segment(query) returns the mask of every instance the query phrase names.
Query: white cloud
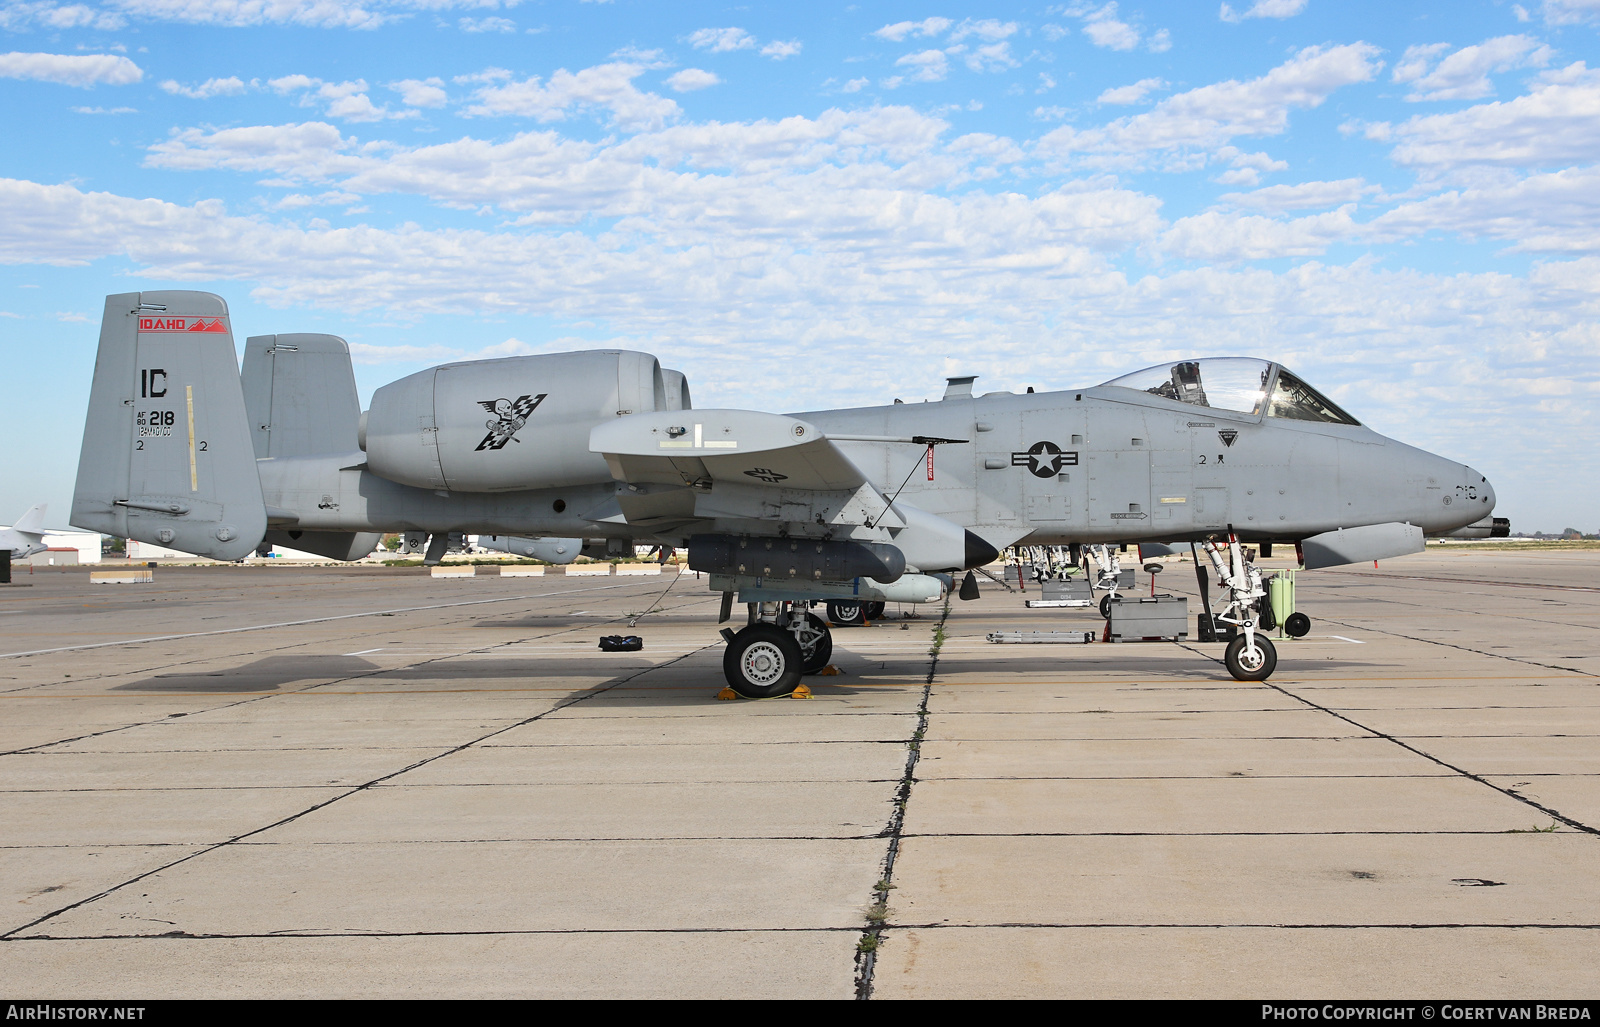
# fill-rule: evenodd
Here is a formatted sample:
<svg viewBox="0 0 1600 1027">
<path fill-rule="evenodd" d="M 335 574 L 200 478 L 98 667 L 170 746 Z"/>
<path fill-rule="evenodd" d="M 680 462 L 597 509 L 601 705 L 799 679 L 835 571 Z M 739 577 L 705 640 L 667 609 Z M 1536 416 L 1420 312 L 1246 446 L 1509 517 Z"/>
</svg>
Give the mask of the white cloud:
<svg viewBox="0 0 1600 1027">
<path fill-rule="evenodd" d="M 1167 88 L 1168 82 L 1159 78 L 1147 78 L 1127 86 L 1107 89 L 1101 93 L 1096 102 L 1100 104 L 1119 105 L 1132 105 L 1142 102 L 1150 92 Z"/>
<path fill-rule="evenodd" d="M 1505 240 L 1515 252 L 1600 253 L 1600 236 L 1592 227 L 1600 221 L 1600 168 L 1591 166 L 1533 175 L 1512 182 L 1448 192 L 1398 206 L 1374 219 L 1370 227 L 1375 235 L 1403 238 L 1417 237 L 1430 231 L 1471 240 L 1482 238 Z"/>
<path fill-rule="evenodd" d="M 1121 51 L 1131 50 L 1139 44 L 1140 32 L 1134 26 L 1117 18 L 1118 5 L 1114 0 L 1101 7 L 1083 12 L 1084 24 L 1083 31 L 1095 46 Z"/>
<path fill-rule="evenodd" d="M 995 19 L 974 20 L 969 18 L 962 21 L 949 36 L 951 42 L 957 42 L 969 36 L 974 36 L 990 42 L 997 42 L 1005 39 L 1017 32 L 1019 26 L 1014 22 L 1001 22 Z"/>
<path fill-rule="evenodd" d="M 1473 165 L 1507 167 L 1549 167 L 1600 160 L 1600 74 L 1578 62 L 1558 72 L 1547 73 L 1546 80 L 1524 95 L 1511 100 L 1477 105 L 1450 113 L 1414 117 L 1400 124 L 1378 123 L 1363 127 L 1367 138 L 1396 143 L 1390 157 L 1400 164 L 1440 173 Z"/>
<path fill-rule="evenodd" d="M 321 121 L 298 124 L 230 128 L 207 132 L 200 129 L 173 130 L 168 139 L 149 148 L 145 166 L 173 170 L 203 170 L 215 168 L 246 172 L 270 171 L 300 180 L 323 180 L 339 173 L 353 173 L 360 168 L 358 140 L 343 138 L 337 128 Z"/>
<path fill-rule="evenodd" d="M 697 49 L 706 49 L 713 53 L 755 48 L 756 40 L 743 28 L 731 27 L 728 28 L 704 28 L 691 33 L 687 38 L 688 42 Z"/>
<path fill-rule="evenodd" d="M 951 19 L 940 17 L 930 17 L 920 22 L 904 21 L 884 26 L 872 33 L 875 37 L 895 42 L 901 42 L 908 36 L 931 37 L 942 33 L 954 24 Z"/>
<path fill-rule="evenodd" d="M 499 17 L 486 17 L 479 19 L 466 17 L 459 19 L 458 25 L 463 32 L 470 33 L 511 33 L 516 31 L 516 26 L 514 22 L 508 19 Z"/>
<path fill-rule="evenodd" d="M 119 0 L 119 7 L 129 15 L 142 19 L 240 27 L 270 24 L 295 24 L 304 26 L 373 29 L 392 19 L 395 15 L 382 13 L 381 8 L 391 5 L 354 0 Z"/>
<path fill-rule="evenodd" d="M 160 88 L 167 93 L 197 99 L 206 99 L 219 95 L 237 95 L 245 92 L 246 84 L 237 77 L 230 77 L 225 79 L 213 78 L 207 80 L 195 87 L 187 87 L 173 80 L 167 80 L 160 83 Z"/>
<path fill-rule="evenodd" d="M 1122 118 L 1103 127 L 1079 130 L 1066 125 L 1039 139 L 1040 152 L 1060 156 L 1089 155 L 1129 162 L 1148 152 L 1218 147 L 1239 136 L 1280 134 L 1287 128 L 1290 109 L 1318 107 L 1332 92 L 1346 85 L 1372 80 L 1383 64 L 1376 60 L 1377 48 L 1364 42 L 1334 47 L 1308 47 L 1260 78 L 1242 82 L 1232 80 L 1205 86 L 1166 98 L 1148 112 Z"/>
<path fill-rule="evenodd" d="M 912 81 L 929 82 L 942 80 L 948 75 L 948 59 L 943 51 L 932 49 L 905 55 L 896 61 L 896 66 L 912 69 L 910 77 Z"/>
<path fill-rule="evenodd" d="M 802 43 L 796 39 L 788 41 L 772 41 L 761 48 L 760 54 L 776 60 L 783 60 L 799 54 L 802 49 Z"/>
<path fill-rule="evenodd" d="M 128 107 L 103 108 L 101 107 L 74 107 L 72 108 L 76 113 L 98 115 L 102 114 L 109 115 L 125 114 L 138 112 L 136 108 Z"/>
<path fill-rule="evenodd" d="M 721 80 L 718 76 L 711 72 L 700 69 L 690 68 L 678 72 L 667 78 L 666 82 L 669 87 L 678 92 L 687 92 L 702 89 L 719 84 Z"/>
<path fill-rule="evenodd" d="M 1058 41 L 1070 33 L 1069 29 L 1054 23 L 1046 23 L 1041 26 L 1041 30 L 1048 40 L 1052 42 Z"/>
<path fill-rule="evenodd" d="M 141 81 L 144 72 L 127 57 L 103 54 L 91 55 L 63 55 L 47 53 L 12 52 L 0 55 L 0 78 L 26 79 L 51 82 L 85 88 L 98 84 L 127 85 Z"/>
<path fill-rule="evenodd" d="M 1208 212 L 1178 220 L 1160 239 L 1161 252 L 1184 258 L 1227 263 L 1243 261 L 1322 254 L 1332 244 L 1353 235 L 1357 230 L 1348 206 L 1335 211 L 1285 221 L 1261 216 Z"/>
<path fill-rule="evenodd" d="M 858 92 L 867 85 L 870 84 L 870 80 L 866 78 L 856 78 L 848 81 L 840 87 L 841 92 L 848 93 Z"/>
<path fill-rule="evenodd" d="M 410 107 L 418 107 L 435 108 L 444 106 L 448 99 L 442 79 L 435 77 L 423 80 L 409 79 L 390 83 L 389 88 L 401 94 L 402 103 Z"/>
<path fill-rule="evenodd" d="M 102 30 L 116 30 L 126 26 L 126 19 L 114 11 L 96 10 L 83 4 L 58 5 L 51 0 L 11 0 L 0 7 L 0 28 L 15 31 L 25 31 L 30 25 L 37 25 L 46 29 L 61 30 L 77 28 L 92 28 Z"/>
<path fill-rule="evenodd" d="M 1562 25 L 1600 22 L 1600 0 L 1544 0 L 1541 10 L 1542 16 L 1548 25 Z"/>
<path fill-rule="evenodd" d="M 1477 45 L 1464 47 L 1433 65 L 1433 61 L 1449 44 L 1431 44 L 1409 47 L 1393 72 L 1393 82 L 1412 84 L 1407 101 L 1423 101 L 1477 99 L 1490 95 L 1495 91 L 1488 74 L 1530 66 L 1544 66 L 1551 55 L 1550 49 L 1528 36 L 1514 35 L 1494 38 Z"/>
<path fill-rule="evenodd" d="M 1377 187 L 1369 185 L 1361 177 L 1334 181 L 1317 181 L 1286 185 L 1271 186 L 1247 193 L 1229 193 L 1219 197 L 1219 201 L 1230 206 L 1275 211 L 1332 207 L 1355 203 L 1363 196 L 1375 191 Z"/>
<path fill-rule="evenodd" d="M 1011 54 L 1008 42 L 1002 41 L 995 43 L 977 46 L 969 49 L 963 44 L 948 48 L 945 52 L 960 57 L 970 70 L 977 72 L 1001 72 L 1020 65 Z"/>
<path fill-rule="evenodd" d="M 679 116 L 681 108 L 672 100 L 638 90 L 631 81 L 646 70 L 642 64 L 614 62 L 583 69 L 575 74 L 561 68 L 551 75 L 547 83 L 535 76 L 522 81 L 482 87 L 473 94 L 478 102 L 466 112 L 473 116 L 510 116 L 529 117 L 541 122 L 559 121 L 578 111 L 601 109 L 608 110 L 614 123 L 634 129 L 656 127 Z"/>
<path fill-rule="evenodd" d="M 326 192 L 313 196 L 302 194 L 289 194 L 272 206 L 278 209 L 297 209 L 311 206 L 344 205 L 355 203 L 362 199 L 359 195 L 336 190 Z"/>
<path fill-rule="evenodd" d="M 366 122 L 417 117 L 416 110 L 392 111 L 386 106 L 380 107 L 374 104 L 367 95 L 368 84 L 362 79 L 333 83 L 299 74 L 268 80 L 267 85 L 282 95 L 300 93 L 298 104 L 304 107 L 316 106 L 321 101 L 328 116 L 350 121 Z"/>
<path fill-rule="evenodd" d="M 1257 0 L 1247 11 L 1237 12 L 1227 3 L 1222 3 L 1219 16 L 1223 21 L 1236 23 L 1248 18 L 1268 18 L 1283 19 L 1299 15 L 1306 7 L 1309 0 Z"/>
</svg>

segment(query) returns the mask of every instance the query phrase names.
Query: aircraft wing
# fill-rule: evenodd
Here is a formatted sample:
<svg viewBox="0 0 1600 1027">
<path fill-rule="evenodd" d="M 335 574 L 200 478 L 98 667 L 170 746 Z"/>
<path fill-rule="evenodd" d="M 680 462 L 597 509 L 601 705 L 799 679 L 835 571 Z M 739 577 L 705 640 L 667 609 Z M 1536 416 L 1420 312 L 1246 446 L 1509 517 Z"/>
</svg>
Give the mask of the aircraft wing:
<svg viewBox="0 0 1600 1027">
<path fill-rule="evenodd" d="M 817 426 L 795 418 L 762 412 L 700 409 L 636 414 L 594 427 L 590 436 L 590 450 L 603 455 L 614 478 L 630 487 L 617 496 L 617 515 L 597 519 L 620 520 L 662 532 L 698 521 L 715 522 L 716 529 L 774 533 L 782 525 L 795 534 L 872 538 L 906 523 L 865 475 Z"/>
</svg>

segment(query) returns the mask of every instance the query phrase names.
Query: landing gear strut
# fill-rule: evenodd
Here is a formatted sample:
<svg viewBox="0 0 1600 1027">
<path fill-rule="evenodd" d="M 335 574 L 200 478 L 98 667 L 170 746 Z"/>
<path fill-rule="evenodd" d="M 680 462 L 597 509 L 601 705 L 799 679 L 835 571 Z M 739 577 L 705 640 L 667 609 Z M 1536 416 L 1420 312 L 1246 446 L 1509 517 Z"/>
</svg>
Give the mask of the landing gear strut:
<svg viewBox="0 0 1600 1027">
<path fill-rule="evenodd" d="M 1086 576 L 1091 584 L 1091 591 L 1104 590 L 1107 594 L 1100 599 L 1099 608 L 1103 618 L 1110 620 L 1111 603 L 1120 602 L 1119 590 L 1121 582 L 1120 558 L 1116 549 L 1108 545 L 1092 545 L 1084 547 L 1083 560 Z"/>
<path fill-rule="evenodd" d="M 729 687 L 740 696 L 751 699 L 772 698 L 789 695 L 795 691 L 803 674 L 815 673 L 827 665 L 832 652 L 831 634 L 826 622 L 809 612 L 807 603 L 770 602 L 750 605 L 750 620 L 747 626 L 736 633 L 725 628 L 724 635 L 728 642 L 723 661 L 724 674 Z"/>
<path fill-rule="evenodd" d="M 1266 595 L 1260 573 L 1253 565 L 1236 535 L 1230 532 L 1225 546 L 1209 539 L 1201 544 L 1208 555 L 1219 582 L 1223 587 L 1226 604 L 1212 619 L 1213 623 L 1233 625 L 1241 632 L 1230 641 L 1223 660 L 1231 675 L 1239 681 L 1258 681 L 1267 679 L 1275 669 L 1277 658 L 1275 648 L 1264 632 L 1255 614 Z M 1206 600 L 1204 569 L 1197 564 L 1197 576 L 1201 582 L 1202 598 Z"/>
</svg>

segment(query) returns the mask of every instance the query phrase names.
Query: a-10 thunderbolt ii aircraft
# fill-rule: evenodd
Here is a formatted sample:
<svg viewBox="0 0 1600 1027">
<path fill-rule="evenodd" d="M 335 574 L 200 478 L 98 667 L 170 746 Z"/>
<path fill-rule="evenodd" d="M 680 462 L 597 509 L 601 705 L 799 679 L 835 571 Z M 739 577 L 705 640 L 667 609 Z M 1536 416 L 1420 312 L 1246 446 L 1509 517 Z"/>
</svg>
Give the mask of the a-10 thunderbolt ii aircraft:
<svg viewBox="0 0 1600 1027">
<path fill-rule="evenodd" d="M 380 387 L 362 412 L 345 341 L 330 335 L 251 336 L 239 371 L 226 303 L 209 293 L 164 290 L 107 297 L 71 519 L 74 525 L 227 561 L 274 543 L 350 561 L 371 552 L 384 532 L 428 532 L 439 550 L 451 532 L 581 544 L 593 555 L 632 554 L 635 543 L 680 548 L 722 597 L 725 621 L 736 597 L 749 611 L 741 631 L 724 629 L 728 685 L 748 698 L 786 695 L 832 651 L 827 624 L 808 611 L 813 601 L 939 602 L 962 570 L 970 573 L 1013 545 L 1198 541 L 1209 551 L 1225 592 L 1221 620 L 1239 627 L 1225 660 L 1235 678 L 1265 679 L 1277 658 L 1256 619 L 1262 584 L 1242 542 L 1297 543 L 1307 569 L 1421 551 L 1426 534 L 1503 535 L 1490 483 L 1472 468 L 1377 435 L 1279 364 L 1260 359 L 1216 358 L 1169 362 L 1078 391 L 972 394 L 971 379 L 952 379 L 941 401 L 790 414 L 692 408 L 686 379 L 643 352 L 599 350 L 444 364 Z"/>
</svg>

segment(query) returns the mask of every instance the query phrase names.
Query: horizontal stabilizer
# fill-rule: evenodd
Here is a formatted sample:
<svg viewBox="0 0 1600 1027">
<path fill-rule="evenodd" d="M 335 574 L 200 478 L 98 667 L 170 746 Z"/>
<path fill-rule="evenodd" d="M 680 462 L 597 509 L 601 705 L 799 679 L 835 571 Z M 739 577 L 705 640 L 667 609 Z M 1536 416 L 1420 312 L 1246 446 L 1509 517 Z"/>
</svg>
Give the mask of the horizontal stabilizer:
<svg viewBox="0 0 1600 1027">
<path fill-rule="evenodd" d="M 1331 531 L 1314 536 L 1302 542 L 1304 566 L 1308 570 L 1390 558 L 1422 552 L 1425 547 L 1423 529 L 1414 525 L 1393 522 Z"/>
</svg>

